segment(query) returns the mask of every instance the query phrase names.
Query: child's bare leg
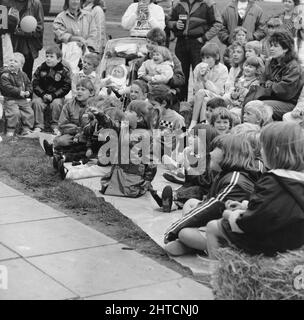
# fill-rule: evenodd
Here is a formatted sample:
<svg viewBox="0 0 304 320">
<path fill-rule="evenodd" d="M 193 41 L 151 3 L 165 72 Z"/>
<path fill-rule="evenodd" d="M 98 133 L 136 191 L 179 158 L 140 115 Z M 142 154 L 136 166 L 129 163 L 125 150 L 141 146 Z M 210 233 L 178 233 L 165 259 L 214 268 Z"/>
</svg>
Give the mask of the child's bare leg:
<svg viewBox="0 0 304 320">
<path fill-rule="evenodd" d="M 170 242 L 164 246 L 164 248 L 170 255 L 175 256 L 179 256 L 191 253 L 194 250 L 186 246 L 177 239 L 177 240 Z"/>
<path fill-rule="evenodd" d="M 203 232 L 202 232 L 197 228 L 184 228 L 179 232 L 178 237 L 181 242 L 188 247 L 198 250 L 203 251 L 207 250 L 207 241 L 206 237 Z"/>
<path fill-rule="evenodd" d="M 201 105 L 200 114 L 199 118 L 200 122 L 206 120 L 206 107 L 207 109 L 206 104 L 207 106 L 206 102 L 206 98 L 204 98 Z"/>
<path fill-rule="evenodd" d="M 215 259 L 215 251 L 221 247 L 221 242 L 225 237 L 219 227 L 219 224 L 221 220 L 211 220 L 207 225 L 206 231 L 207 241 L 207 248 L 208 254 L 211 259 Z"/>
</svg>

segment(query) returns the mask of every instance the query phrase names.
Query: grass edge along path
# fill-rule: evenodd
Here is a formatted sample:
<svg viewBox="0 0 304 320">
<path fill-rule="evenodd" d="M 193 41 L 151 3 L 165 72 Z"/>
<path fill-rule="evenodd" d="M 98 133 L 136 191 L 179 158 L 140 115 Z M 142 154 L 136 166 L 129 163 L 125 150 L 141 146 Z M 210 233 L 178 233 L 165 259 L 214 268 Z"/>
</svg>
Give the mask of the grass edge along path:
<svg viewBox="0 0 304 320">
<path fill-rule="evenodd" d="M 206 286 L 210 287 L 210 276 L 193 276 L 191 272 L 188 268 L 183 267 L 169 257 L 164 250 L 160 247 L 143 231 L 135 224 L 112 205 L 105 201 L 103 197 L 96 197 L 93 191 L 70 180 L 61 180 L 58 173 L 53 169 L 50 158 L 45 155 L 40 146 L 38 140 L 22 138 L 14 139 L 9 139 L 3 136 L 3 141 L 0 145 L 0 165 L 1 181 L 19 190 L 29 196 L 56 209 L 106 235 L 125 245 L 126 250 L 134 250 L 155 260 L 163 265 L 170 268 L 184 276 L 193 278 Z"/>
</svg>

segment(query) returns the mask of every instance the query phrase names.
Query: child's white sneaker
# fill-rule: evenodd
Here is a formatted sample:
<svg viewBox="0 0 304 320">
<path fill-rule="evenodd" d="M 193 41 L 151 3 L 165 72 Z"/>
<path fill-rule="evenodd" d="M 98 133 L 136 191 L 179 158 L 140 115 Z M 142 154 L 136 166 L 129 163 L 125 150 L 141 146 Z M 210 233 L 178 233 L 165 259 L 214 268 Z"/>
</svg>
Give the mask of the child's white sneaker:
<svg viewBox="0 0 304 320">
<path fill-rule="evenodd" d="M 37 127 L 35 128 L 34 128 L 33 132 L 35 133 L 39 133 L 43 130 L 41 128 Z"/>
</svg>

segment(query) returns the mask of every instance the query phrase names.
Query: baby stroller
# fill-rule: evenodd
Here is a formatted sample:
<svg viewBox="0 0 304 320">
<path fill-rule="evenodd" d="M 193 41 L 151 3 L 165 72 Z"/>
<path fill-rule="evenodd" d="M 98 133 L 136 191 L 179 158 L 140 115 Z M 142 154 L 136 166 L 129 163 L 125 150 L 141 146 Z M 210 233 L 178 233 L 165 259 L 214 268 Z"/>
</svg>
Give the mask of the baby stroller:
<svg viewBox="0 0 304 320">
<path fill-rule="evenodd" d="M 109 40 L 106 45 L 102 59 L 100 64 L 98 68 L 98 73 L 101 78 L 107 77 L 111 72 L 114 67 L 120 65 L 125 65 L 128 70 L 127 82 L 127 86 L 130 86 L 133 80 L 135 80 L 134 67 L 134 62 L 138 59 L 143 57 L 147 54 L 147 50 L 146 46 L 147 42 L 145 38 L 125 37 L 127 38 L 121 38 Z M 125 96 L 121 97 L 117 95 L 124 103 L 124 108 L 126 107 L 127 99 Z"/>
</svg>

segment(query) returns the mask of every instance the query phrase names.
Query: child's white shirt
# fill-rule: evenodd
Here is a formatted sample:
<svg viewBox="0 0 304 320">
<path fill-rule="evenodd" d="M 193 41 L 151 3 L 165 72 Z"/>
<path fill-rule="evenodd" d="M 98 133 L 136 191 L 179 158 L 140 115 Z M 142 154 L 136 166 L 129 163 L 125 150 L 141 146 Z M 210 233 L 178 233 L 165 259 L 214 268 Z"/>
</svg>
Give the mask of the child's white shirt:
<svg viewBox="0 0 304 320">
<path fill-rule="evenodd" d="M 153 59 L 149 59 L 149 60 L 144 61 L 138 71 L 138 76 L 139 78 L 145 75 L 153 76 L 152 77 L 152 81 L 153 83 L 162 84 L 167 84 L 173 76 L 174 75 L 173 70 L 173 62 L 171 61 L 165 61 L 159 64 L 155 63 Z"/>
</svg>

